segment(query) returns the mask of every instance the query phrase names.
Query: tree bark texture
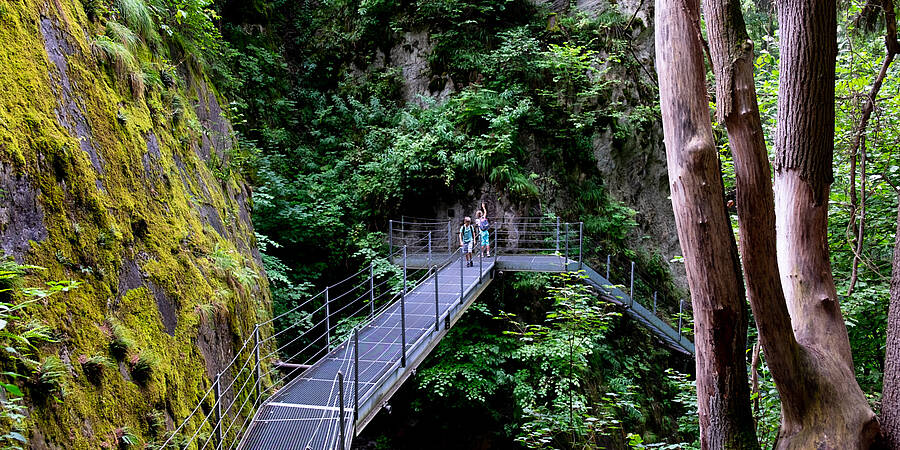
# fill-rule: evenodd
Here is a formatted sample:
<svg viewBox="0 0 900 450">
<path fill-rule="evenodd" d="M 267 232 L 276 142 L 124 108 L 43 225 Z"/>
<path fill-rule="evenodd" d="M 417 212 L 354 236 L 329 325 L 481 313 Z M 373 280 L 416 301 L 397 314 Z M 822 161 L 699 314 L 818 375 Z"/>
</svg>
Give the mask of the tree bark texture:
<svg viewBox="0 0 900 450">
<path fill-rule="evenodd" d="M 702 449 L 758 448 L 750 406 L 745 351 L 747 326 L 738 258 L 726 209 L 718 156 L 711 129 L 699 26 L 699 0 L 656 0 L 656 50 L 661 106 L 672 200 L 690 288 L 694 315 L 698 406 Z"/>
<path fill-rule="evenodd" d="M 778 267 L 796 341 L 801 347 L 799 370 L 805 386 L 795 399 L 783 402 L 782 423 L 776 448 L 817 449 L 867 449 L 878 432 L 878 424 L 855 378 L 848 336 L 839 305 L 831 269 L 827 241 L 827 201 L 833 177 L 832 172 L 834 141 L 834 91 L 837 29 L 835 0 L 784 0 L 776 3 L 781 33 L 779 70 L 780 80 L 777 106 L 775 200 Z"/>
<path fill-rule="evenodd" d="M 882 406 L 881 413 L 881 424 L 885 446 L 887 448 L 895 449 L 900 448 L 900 208 L 898 208 L 897 229 L 892 264 L 892 272 L 888 321 Z"/>
<path fill-rule="evenodd" d="M 777 263 L 774 197 L 768 157 L 758 108 L 753 75 L 753 48 L 748 36 L 740 7 L 740 0 L 704 0 L 704 10 L 716 84 L 716 107 L 720 122 L 725 123 L 734 160 L 736 180 L 736 200 L 740 233 L 739 242 L 749 302 L 753 311 L 766 359 L 781 397 L 788 406 L 793 404 L 792 398 L 803 390 L 803 381 L 798 371 L 799 349 L 792 330 Z"/>
<path fill-rule="evenodd" d="M 886 349 L 881 416 L 881 425 L 885 447 L 893 449 L 900 448 L 900 207 L 898 207 L 897 228 L 892 264 L 892 273 L 890 295 L 890 304 L 888 316 Z M 883 0 L 882 5 L 885 13 L 886 31 L 885 41 L 887 54 L 878 77 L 874 83 L 870 100 L 874 101 L 881 83 L 895 55 L 900 52 L 900 43 L 897 39 L 897 28 L 895 10 L 892 0 Z"/>
</svg>

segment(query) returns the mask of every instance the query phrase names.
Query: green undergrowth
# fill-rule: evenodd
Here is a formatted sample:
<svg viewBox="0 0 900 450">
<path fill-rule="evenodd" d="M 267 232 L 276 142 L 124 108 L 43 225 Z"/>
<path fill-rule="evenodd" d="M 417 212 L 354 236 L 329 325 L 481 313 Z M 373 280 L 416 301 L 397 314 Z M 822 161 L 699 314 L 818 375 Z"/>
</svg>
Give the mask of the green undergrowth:
<svg viewBox="0 0 900 450">
<path fill-rule="evenodd" d="M 121 0 L 117 2 L 65 0 L 50 2 L 20 0 L 3 3 L 0 24 L 0 165 L 10 168 L 37 196 L 47 238 L 33 243 L 24 260 L 47 269 L 25 274 L 26 285 L 39 285 L 51 280 L 72 279 L 80 286 L 64 295 L 42 297 L 24 315 L 45 327 L 52 339 L 33 351 L 39 374 L 27 380 L 10 380 L 23 389 L 25 405 L 32 408 L 21 429 L 35 446 L 91 449 L 160 441 L 166 437 L 159 417 L 177 423 L 188 414 L 211 383 L 208 377 L 218 361 L 205 361 L 198 346 L 200 332 L 223 342 L 226 350 L 249 336 L 254 324 L 268 315 L 268 287 L 261 267 L 248 250 L 256 245 L 250 224 L 240 219 L 245 188 L 238 173 L 219 176 L 199 150 L 204 135 L 220 140 L 233 138 L 214 134 L 215 121 L 206 121 L 194 111 L 210 102 L 206 92 L 216 95 L 204 73 L 214 69 L 202 60 L 186 61 L 183 50 L 201 41 L 187 39 L 189 25 L 169 25 L 176 17 L 145 15 L 148 5 L 138 0 Z M 100 155 L 102 170 L 97 171 L 79 139 L 56 119 L 63 102 L 62 79 L 47 55 L 40 28 L 42 16 L 54 23 L 67 43 L 66 74 L 72 87 L 71 99 L 90 128 L 91 144 Z M 157 301 L 170 305 L 176 326 L 168 334 Z M 221 299 L 221 313 L 211 318 L 197 311 L 212 299 Z M 216 220 L 207 220 L 200 209 L 218 216 L 225 233 L 215 231 Z M 223 253 L 233 260 L 225 272 L 215 262 Z M 159 145 L 159 155 L 147 149 L 152 133 Z"/>
<path fill-rule="evenodd" d="M 397 411 L 400 431 L 385 425 L 395 420 L 384 419 L 362 438 L 386 441 L 389 448 L 414 448 L 417 440 L 438 430 L 446 437 L 440 448 L 465 448 L 480 445 L 508 448 L 682 448 L 681 440 L 692 440 L 696 431 L 689 428 L 696 412 L 688 377 L 673 370 L 663 371 L 660 367 L 690 368 L 690 359 L 675 356 L 644 329 L 636 325 L 613 306 L 593 296 L 576 274 L 555 275 L 517 273 L 495 280 L 482 299 L 471 308 L 418 370 L 411 405 L 405 405 L 405 394 L 395 401 Z"/>
</svg>

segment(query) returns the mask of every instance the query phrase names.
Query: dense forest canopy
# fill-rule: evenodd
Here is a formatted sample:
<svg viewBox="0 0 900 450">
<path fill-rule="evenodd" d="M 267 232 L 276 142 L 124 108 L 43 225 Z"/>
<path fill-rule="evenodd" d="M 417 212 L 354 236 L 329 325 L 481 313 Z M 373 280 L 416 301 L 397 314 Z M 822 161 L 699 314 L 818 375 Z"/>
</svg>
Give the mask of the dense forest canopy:
<svg viewBox="0 0 900 450">
<path fill-rule="evenodd" d="M 28 61 L 26 30 L 54 23 L 75 43 L 51 63 L 79 69 L 71 111 L 94 108 L 103 112 L 80 118 L 97 139 L 68 139 L 63 126 L 50 127 L 56 105 L 19 111 L 19 98 L 38 97 L 12 63 L 0 71 L 4 87 L 0 102 L 0 187 L 7 186 L 6 164 L 42 182 L 42 189 L 67 200 L 47 209 L 54 232 L 40 254 L 23 258 L 11 237 L 0 266 L 0 340 L 5 348 L 0 442 L 8 448 L 147 446 L 181 442 L 172 433 L 232 353 L 230 341 L 243 342 L 257 323 L 275 316 L 273 334 L 311 319 L 292 311 L 347 274 L 368 268 L 395 282 L 401 270 L 387 258 L 387 222 L 404 215 L 457 220 L 447 210 L 471 215 L 483 200 L 491 217 L 537 216 L 584 224 L 586 262 L 603 266 L 609 254 L 620 267 L 636 260 L 637 291 L 697 342 L 699 364 L 671 352 L 571 275 L 503 274 L 396 396 L 392 415 L 382 413 L 355 444 L 360 448 L 421 448 L 419 439 L 440 437 L 445 447 L 538 448 L 808 448 L 833 421 L 809 425 L 817 392 L 844 393 L 827 416 L 850 411 L 863 424 L 828 444 L 834 448 L 871 443 L 875 416 L 890 440 L 898 366 L 891 359 L 889 307 L 900 302 L 900 269 L 897 262 L 900 118 L 895 4 L 891 1 L 774 2 L 770 0 L 674 1 L 404 0 L 84 0 L 41 3 L 22 0 L 0 4 L 0 38 L 10 42 L 0 61 Z M 822 232 L 813 256 L 829 294 L 827 346 L 795 329 L 804 301 L 792 302 L 779 250 L 787 246 L 775 228 L 776 212 Z M 69 148 L 133 146 L 145 157 L 110 159 L 130 181 L 124 184 L 71 177 L 104 160 L 70 163 Z M 820 189 L 810 210 L 783 209 L 782 172 L 804 162 L 817 169 L 797 178 Z M 176 314 L 155 330 L 137 304 L 161 305 L 167 291 Z M 93 304 L 91 334 L 76 333 L 67 304 Z M 134 410 L 81 417 L 122 391 Z M 664 152 L 671 172 L 708 177 L 668 190 Z M 832 155 L 793 157 L 785 148 L 832 148 Z M 0 200 L 19 207 L 25 188 L 0 190 Z M 96 429 L 71 438 L 66 430 L 77 422 L 95 422 Z M 798 142 L 804 119 L 820 125 Z M 194 358 L 182 369 L 168 361 L 186 353 Z M 165 196 L 165 212 L 140 210 Z M 677 222 L 682 252 L 669 253 Z M 0 234 L 8 228 L 6 206 L 0 204 Z M 680 141 L 669 134 L 674 130 L 697 135 Z M 173 191 L 169 178 L 186 184 L 185 192 Z M 185 388 L 176 401 L 169 399 L 173 385 Z M 803 66 L 803 54 L 825 58 Z M 212 346 L 198 355 L 193 340 Z M 160 151 L 173 162 L 159 168 Z M 810 29 L 816 39 L 798 44 Z M 689 296 L 694 308 L 678 309 Z"/>
</svg>

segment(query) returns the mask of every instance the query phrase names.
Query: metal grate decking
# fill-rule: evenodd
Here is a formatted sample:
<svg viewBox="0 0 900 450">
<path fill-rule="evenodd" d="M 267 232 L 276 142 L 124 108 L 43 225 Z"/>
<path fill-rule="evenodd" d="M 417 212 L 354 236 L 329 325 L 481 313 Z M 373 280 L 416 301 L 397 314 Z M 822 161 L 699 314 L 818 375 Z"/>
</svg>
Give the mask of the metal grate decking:
<svg viewBox="0 0 900 450">
<path fill-rule="evenodd" d="M 361 432 L 491 282 L 497 271 L 563 272 L 581 270 L 600 297 L 622 306 L 626 315 L 644 326 L 664 344 L 692 356 L 695 347 L 681 332 L 681 310 L 674 328 L 672 316 L 657 308 L 655 291 L 652 295 L 653 312 L 632 298 L 632 293 L 645 299 L 649 292 L 636 288 L 635 263 L 631 263 L 630 275 L 607 256 L 605 278 L 584 263 L 582 225 L 544 218 L 491 219 L 492 248 L 500 256 L 480 257 L 476 246 L 473 267 L 465 267 L 450 221 L 389 223 L 388 256 L 396 268 L 369 266 L 293 306 L 289 310 L 259 324 L 194 407 L 162 445 L 177 444 L 182 448 L 312 450 L 349 448 L 353 436 Z M 609 278 L 630 279 L 628 294 L 610 282 Z"/>
<path fill-rule="evenodd" d="M 448 265 L 404 295 L 401 302 L 395 303 L 381 313 L 369 324 L 358 330 L 356 337 L 336 347 L 326 356 L 282 388 L 261 406 L 246 437 L 243 448 L 280 450 L 295 449 L 328 449 L 340 447 L 341 386 L 343 390 L 344 422 L 348 425 L 374 415 L 387 399 L 387 393 L 395 390 L 409 372 L 415 368 L 433 347 L 446 332 L 448 324 L 452 324 L 491 280 L 496 258 L 485 258 L 473 267 L 461 267 L 458 260 Z M 402 351 L 404 338 L 406 343 L 405 366 Z M 406 337 L 401 333 L 401 322 L 405 323 Z M 339 371 L 343 376 L 343 385 L 337 381 Z M 358 403 L 360 417 L 353 417 Z M 349 436 L 345 435 L 346 445 L 349 449 Z"/>
</svg>

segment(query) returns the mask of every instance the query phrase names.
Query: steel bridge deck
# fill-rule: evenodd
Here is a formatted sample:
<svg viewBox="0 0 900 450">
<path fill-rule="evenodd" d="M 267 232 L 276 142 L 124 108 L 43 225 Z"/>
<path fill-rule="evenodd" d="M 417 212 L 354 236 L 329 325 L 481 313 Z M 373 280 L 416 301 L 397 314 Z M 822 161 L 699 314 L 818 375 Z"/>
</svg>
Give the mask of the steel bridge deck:
<svg viewBox="0 0 900 450">
<path fill-rule="evenodd" d="M 624 306 L 627 315 L 643 324 L 665 344 L 684 353 L 693 354 L 693 345 L 676 331 L 593 270 L 579 262 L 556 255 L 503 255 L 483 259 L 481 276 L 477 257 L 474 267 L 462 267 L 457 260 L 409 291 L 403 298 L 403 319 L 399 301 L 386 309 L 358 332 L 358 351 L 352 338 L 332 349 L 327 355 L 271 396 L 259 409 L 241 446 L 245 449 L 291 450 L 348 448 L 353 435 L 360 432 L 422 361 L 490 282 L 495 270 L 555 272 L 584 269 L 588 277 L 587 281 L 608 300 Z M 414 255 L 407 260 L 408 267 L 428 267 L 438 256 Z M 341 411 L 339 373 L 343 374 L 343 408 L 346 433 L 342 447 L 339 436 Z M 406 366 L 401 363 L 401 323 L 405 319 L 406 339 Z M 353 367 L 358 358 L 358 373 Z M 462 269 L 462 296 L 460 273 Z"/>
</svg>

